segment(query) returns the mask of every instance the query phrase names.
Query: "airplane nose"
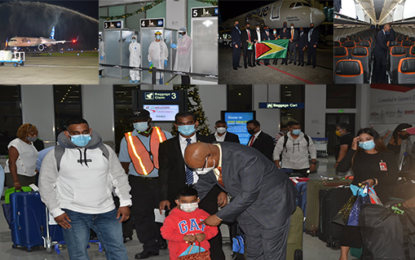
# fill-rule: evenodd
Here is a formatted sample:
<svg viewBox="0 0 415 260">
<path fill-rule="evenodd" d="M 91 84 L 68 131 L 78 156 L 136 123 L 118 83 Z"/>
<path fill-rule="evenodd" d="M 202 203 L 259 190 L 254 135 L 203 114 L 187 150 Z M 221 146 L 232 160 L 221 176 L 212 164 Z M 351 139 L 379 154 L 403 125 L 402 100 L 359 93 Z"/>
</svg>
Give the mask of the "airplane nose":
<svg viewBox="0 0 415 260">
<path fill-rule="evenodd" d="M 309 23 L 314 23 L 316 27 L 322 24 L 326 19 L 325 13 L 320 10 L 316 8 L 312 8 L 312 13 L 311 22 Z"/>
</svg>

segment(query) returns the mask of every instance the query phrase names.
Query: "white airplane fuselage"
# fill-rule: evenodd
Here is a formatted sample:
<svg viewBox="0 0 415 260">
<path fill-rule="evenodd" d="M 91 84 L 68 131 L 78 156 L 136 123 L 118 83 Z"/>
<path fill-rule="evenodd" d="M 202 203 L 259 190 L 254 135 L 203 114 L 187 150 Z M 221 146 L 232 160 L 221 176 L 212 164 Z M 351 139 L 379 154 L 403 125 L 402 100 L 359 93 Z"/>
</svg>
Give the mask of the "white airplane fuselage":
<svg viewBox="0 0 415 260">
<path fill-rule="evenodd" d="M 46 46 L 49 47 L 53 44 L 53 45 L 57 45 L 55 40 L 41 37 L 37 38 L 27 37 L 12 37 L 8 43 L 8 46 L 13 47 L 18 47 L 22 48 L 27 47 L 36 47 L 40 45 L 41 44 Z M 51 43 L 54 42 L 55 42 L 55 43 Z"/>
<path fill-rule="evenodd" d="M 245 28 L 245 22 L 249 20 L 251 28 L 255 27 L 257 22 L 263 23 L 273 29 L 274 28 L 279 29 L 283 27 L 283 23 L 287 22 L 288 28 L 292 22 L 297 29 L 301 27 L 305 28 L 309 28 L 312 22 L 316 28 L 324 22 L 326 17 L 322 11 L 316 8 L 310 6 L 307 2 L 299 0 L 300 1 L 294 1 L 280 0 L 271 4 L 261 7 L 228 20 L 219 25 L 228 28 L 234 26 L 234 22 L 236 19 L 239 23 L 241 28 Z"/>
</svg>

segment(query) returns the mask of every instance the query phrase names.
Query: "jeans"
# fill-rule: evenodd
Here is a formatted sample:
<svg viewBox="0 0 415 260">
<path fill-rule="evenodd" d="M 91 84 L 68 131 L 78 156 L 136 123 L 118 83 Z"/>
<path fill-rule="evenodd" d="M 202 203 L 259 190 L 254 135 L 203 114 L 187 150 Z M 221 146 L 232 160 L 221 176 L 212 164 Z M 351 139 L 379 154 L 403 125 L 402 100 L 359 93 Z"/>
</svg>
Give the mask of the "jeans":
<svg viewBox="0 0 415 260">
<path fill-rule="evenodd" d="M 67 245 L 69 256 L 71 260 L 88 260 L 90 259 L 88 255 L 87 248 L 89 241 L 91 228 L 95 231 L 102 246 L 105 250 L 106 258 L 109 260 L 128 260 L 127 251 L 123 243 L 122 223 L 121 225 L 116 218 L 117 208 L 109 212 L 101 214 L 87 214 L 71 211 L 72 210 L 63 209 L 71 220 L 70 225 L 73 226 L 69 229 L 63 229 L 64 239 Z"/>
</svg>

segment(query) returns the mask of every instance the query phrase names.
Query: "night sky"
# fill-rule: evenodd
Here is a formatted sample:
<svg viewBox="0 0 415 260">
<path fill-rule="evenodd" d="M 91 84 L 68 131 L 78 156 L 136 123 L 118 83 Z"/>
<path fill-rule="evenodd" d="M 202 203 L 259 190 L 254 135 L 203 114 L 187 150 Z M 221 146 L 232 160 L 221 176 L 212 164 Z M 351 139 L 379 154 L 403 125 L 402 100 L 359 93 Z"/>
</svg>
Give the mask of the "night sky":
<svg viewBox="0 0 415 260">
<path fill-rule="evenodd" d="M 219 3 L 219 8 L 222 20 L 224 22 L 231 18 L 233 18 L 244 13 L 251 11 L 255 9 L 269 4 L 275 2 L 275 0 L 271 1 L 252 1 L 224 0 L 220 0 Z"/>
<path fill-rule="evenodd" d="M 95 19 L 98 19 L 98 0 L 81 0 L 83 1 L 75 0 L 21 0 L 18 2 L 37 2 L 50 4 L 59 6 L 74 10 L 81 13 L 91 17 Z M 11 2 L 15 1 L 16 2 L 18 0 L 0 0 L 0 4 L 6 2 Z"/>
</svg>

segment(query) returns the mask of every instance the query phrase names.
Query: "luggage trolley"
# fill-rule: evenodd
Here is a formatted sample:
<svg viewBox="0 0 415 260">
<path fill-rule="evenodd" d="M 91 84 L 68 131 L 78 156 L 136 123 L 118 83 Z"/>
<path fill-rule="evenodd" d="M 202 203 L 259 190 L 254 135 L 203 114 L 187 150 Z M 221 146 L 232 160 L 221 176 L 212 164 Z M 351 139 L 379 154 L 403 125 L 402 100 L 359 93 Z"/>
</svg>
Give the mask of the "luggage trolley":
<svg viewBox="0 0 415 260">
<path fill-rule="evenodd" d="M 322 158 L 327 158 L 328 156 L 327 147 L 329 138 L 318 138 L 312 137 L 312 139 L 314 143 L 315 148 L 317 152 L 317 157 Z"/>
<path fill-rule="evenodd" d="M 5 62 L 6 63 L 12 63 L 14 67 L 23 66 L 24 66 L 25 58 L 25 52 L 20 52 L 14 51 L 16 52 L 6 51 L 0 51 L 0 66 L 3 66 Z"/>
</svg>

